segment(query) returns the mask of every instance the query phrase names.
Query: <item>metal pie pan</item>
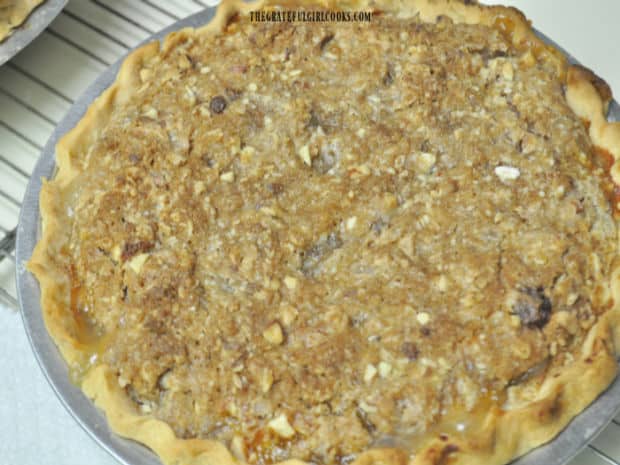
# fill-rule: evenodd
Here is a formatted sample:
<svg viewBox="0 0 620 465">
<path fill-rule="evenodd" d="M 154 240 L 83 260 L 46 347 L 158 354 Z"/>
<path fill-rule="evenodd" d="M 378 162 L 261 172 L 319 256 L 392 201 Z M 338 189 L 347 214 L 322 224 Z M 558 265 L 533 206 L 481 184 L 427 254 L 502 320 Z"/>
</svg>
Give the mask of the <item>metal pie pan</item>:
<svg viewBox="0 0 620 465">
<path fill-rule="evenodd" d="M 58 16 L 69 0 L 48 0 L 34 9 L 22 24 L 13 30 L 12 34 L 0 43 L 0 65 L 5 63 L 18 53 L 43 32 L 56 16 Z"/>
<path fill-rule="evenodd" d="M 22 265 L 30 258 L 39 236 L 39 193 L 42 185 L 41 177 L 52 177 L 55 167 L 55 146 L 60 137 L 76 125 L 92 101 L 113 83 L 121 63 L 122 58 L 105 71 L 80 97 L 57 127 L 45 146 L 27 187 L 19 222 L 16 251 L 18 299 L 25 328 L 33 350 L 41 368 L 62 403 L 86 432 L 123 465 L 162 465 L 157 456 L 145 447 L 135 442 L 121 438 L 110 431 L 103 413 L 85 396 L 81 390 L 70 382 L 67 367 L 45 326 L 40 305 L 40 292 L 37 280 Z M 612 419 L 620 409 L 620 378 L 618 378 L 597 400 L 579 415 L 551 442 L 514 461 L 512 465 L 564 465 L 588 444 Z M 186 27 L 198 27 L 210 21 L 215 11 L 212 7 L 180 21 L 154 35 L 145 42 L 161 39 L 170 32 Z M 620 120 L 620 107 L 613 101 L 610 112 L 610 120 Z M 553 42 L 541 34 L 542 39 L 561 49 Z M 572 62 L 577 63 L 568 53 Z"/>
</svg>

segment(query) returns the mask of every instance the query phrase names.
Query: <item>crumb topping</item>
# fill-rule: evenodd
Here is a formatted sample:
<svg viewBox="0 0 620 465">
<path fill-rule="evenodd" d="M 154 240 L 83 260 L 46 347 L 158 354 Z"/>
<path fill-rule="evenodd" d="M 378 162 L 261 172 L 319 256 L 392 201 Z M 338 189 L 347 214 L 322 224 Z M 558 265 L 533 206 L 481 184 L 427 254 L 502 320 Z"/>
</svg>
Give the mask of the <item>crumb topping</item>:
<svg viewBox="0 0 620 465">
<path fill-rule="evenodd" d="M 346 463 L 370 445 L 401 444 L 413 451 L 431 434 L 473 434 L 475 412 L 492 404 L 507 409 L 529 399 L 541 381 L 572 361 L 587 332 L 610 302 L 607 279 L 616 249 L 616 225 L 604 190 L 601 164 L 581 122 L 566 106 L 560 72 L 542 52 L 514 46 L 500 29 L 453 23 L 444 17 L 434 24 L 382 15 L 365 24 L 231 22 L 224 34 L 191 38 L 149 63 L 141 72 L 142 86 L 127 105 L 115 109 L 111 120 L 81 162 L 72 208 L 70 252 L 75 307 L 104 338 L 95 358 L 117 369 L 120 383 L 141 410 L 169 423 L 181 438 L 214 438 L 225 442 L 237 457 L 260 465 L 295 457 L 319 464 Z"/>
</svg>

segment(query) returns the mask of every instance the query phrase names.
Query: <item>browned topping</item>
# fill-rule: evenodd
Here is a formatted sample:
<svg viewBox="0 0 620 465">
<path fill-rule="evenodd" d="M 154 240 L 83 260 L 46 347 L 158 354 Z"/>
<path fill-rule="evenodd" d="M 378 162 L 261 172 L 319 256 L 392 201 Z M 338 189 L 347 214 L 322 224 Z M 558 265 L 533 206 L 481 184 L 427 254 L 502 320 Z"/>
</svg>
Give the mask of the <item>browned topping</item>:
<svg viewBox="0 0 620 465">
<path fill-rule="evenodd" d="M 151 251 L 155 244 L 147 241 L 139 241 L 137 242 L 129 243 L 125 243 L 122 251 L 121 258 L 124 261 L 140 253 L 145 253 Z"/>
<path fill-rule="evenodd" d="M 547 60 L 544 48 L 529 50 L 508 41 L 514 26 L 508 18 L 498 19 L 497 28 L 452 23 L 447 17 L 431 25 L 383 14 L 367 24 L 342 24 L 334 37 L 333 25 L 252 23 L 242 17 L 229 25 L 226 34 L 188 39 L 142 73 L 144 83 L 126 107 L 118 108 L 83 162 L 83 172 L 70 222 L 74 310 L 107 339 L 99 358 L 119 372 L 119 382 L 141 409 L 169 423 L 180 438 L 215 438 L 226 443 L 239 459 L 260 465 L 295 457 L 323 464 L 345 463 L 373 444 L 393 442 L 415 448 L 419 438 L 438 438 L 438 427 L 479 409 L 504 408 L 529 400 L 547 374 L 573 362 L 588 331 L 609 305 L 604 286 L 616 251 L 616 226 L 605 193 L 605 167 L 598 167 L 586 130 L 565 104 L 558 68 Z M 436 463 L 449 463 L 456 447 L 447 440 L 435 452 Z"/>
</svg>

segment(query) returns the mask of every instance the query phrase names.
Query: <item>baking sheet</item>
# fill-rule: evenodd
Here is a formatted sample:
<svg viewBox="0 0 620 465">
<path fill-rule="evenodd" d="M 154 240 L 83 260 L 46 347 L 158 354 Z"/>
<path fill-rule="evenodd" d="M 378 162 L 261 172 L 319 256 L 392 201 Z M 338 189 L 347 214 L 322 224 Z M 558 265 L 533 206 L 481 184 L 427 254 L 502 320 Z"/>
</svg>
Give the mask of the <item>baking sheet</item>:
<svg viewBox="0 0 620 465">
<path fill-rule="evenodd" d="M 66 4 L 68 0 L 47 0 L 36 8 L 26 19 L 23 24 L 14 29 L 11 35 L 0 44 L 0 65 L 2 65 L 18 53 L 40 34 L 62 10 Z"/>
<path fill-rule="evenodd" d="M 47 378 L 62 402 L 84 429 L 111 454 L 124 465 L 161 465 L 156 456 L 145 448 L 135 443 L 116 436 L 109 431 L 104 417 L 84 395 L 79 389 L 70 383 L 66 366 L 45 328 L 39 304 L 39 291 L 37 281 L 19 265 L 17 271 L 18 296 L 27 333 L 38 361 Z M 22 263 L 29 258 L 36 242 L 39 217 L 38 197 L 41 186 L 41 177 L 49 177 L 54 170 L 54 148 L 58 139 L 79 121 L 90 103 L 113 82 L 120 65 L 121 60 L 104 72 L 73 105 L 67 115 L 59 124 L 45 146 L 28 185 L 20 217 L 17 247 L 17 264 Z M 600 398 L 573 421 L 566 430 L 551 443 L 514 462 L 515 465 L 563 465 L 582 449 L 597 433 L 609 423 L 620 407 L 620 381 L 616 380 Z M 171 31 L 184 27 L 202 25 L 212 18 L 215 10 L 209 9 L 178 22 L 155 35 L 148 41 L 161 38 Z M 613 119 L 620 120 L 620 109 L 614 101 L 611 111 Z"/>
</svg>

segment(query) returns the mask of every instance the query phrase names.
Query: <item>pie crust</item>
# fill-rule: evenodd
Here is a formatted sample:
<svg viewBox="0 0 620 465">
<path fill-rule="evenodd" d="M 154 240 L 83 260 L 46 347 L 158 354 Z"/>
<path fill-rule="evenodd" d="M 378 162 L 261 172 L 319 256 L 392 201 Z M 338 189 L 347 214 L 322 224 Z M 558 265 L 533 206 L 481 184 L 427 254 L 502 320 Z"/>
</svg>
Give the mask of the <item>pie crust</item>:
<svg viewBox="0 0 620 465">
<path fill-rule="evenodd" d="M 45 0 L 0 0 L 0 42 L 7 38 L 12 32 L 16 28 L 21 25 L 34 9 Z"/>
<path fill-rule="evenodd" d="M 476 435 L 428 435 L 423 447 L 413 455 L 396 447 L 381 446 L 360 453 L 352 463 L 356 465 L 403 464 L 418 465 L 475 464 L 502 465 L 552 439 L 611 383 L 617 372 L 616 355 L 620 346 L 620 306 L 620 268 L 616 257 L 608 280 L 600 288 L 610 304 L 589 330 L 574 361 L 559 372 L 542 380 L 533 399 L 507 410 L 493 407 L 480 418 Z M 115 83 L 94 102 L 78 125 L 61 139 L 57 147 L 57 174 L 53 180 L 44 182 L 40 199 L 42 223 L 42 236 L 27 267 L 40 282 L 42 308 L 48 329 L 69 365 L 84 363 L 85 346 L 78 336 L 79 326 L 69 310 L 70 274 L 56 259 L 67 246 L 60 219 L 66 216 L 64 197 L 71 192 L 72 183 L 81 175 L 80 157 L 88 151 L 110 119 L 114 108 L 124 105 L 143 84 L 140 72 L 149 60 L 165 55 L 189 38 L 203 34 L 216 34 L 224 30 L 232 18 L 275 5 L 296 8 L 318 4 L 298 0 L 289 2 L 260 1 L 248 4 L 237 1 L 223 1 L 212 22 L 198 30 L 186 29 L 170 34 L 162 44 L 150 43 L 131 53 L 124 62 Z M 111 429 L 121 436 L 132 439 L 149 447 L 167 464 L 232 464 L 241 462 L 223 444 L 215 440 L 178 438 L 170 424 L 139 410 L 119 383 L 118 375 L 109 365 L 95 363 L 83 374 L 81 388 L 104 411 Z M 448 16 L 454 23 L 479 24 L 506 29 L 515 44 L 529 43 L 530 47 L 546 47 L 535 35 L 525 17 L 514 8 L 482 6 L 470 1 L 441 0 L 375 1 L 320 2 L 320 9 L 371 10 L 406 18 L 418 15 L 423 21 L 431 23 Z M 607 122 L 606 116 L 611 94 L 606 84 L 585 68 L 568 66 L 561 55 L 551 53 L 548 58 L 565 78 L 565 94 L 568 105 L 584 123 L 594 146 L 608 158 L 610 176 L 614 184 L 620 184 L 620 123 Z M 294 458 L 280 463 L 293 464 L 307 463 Z"/>
</svg>

